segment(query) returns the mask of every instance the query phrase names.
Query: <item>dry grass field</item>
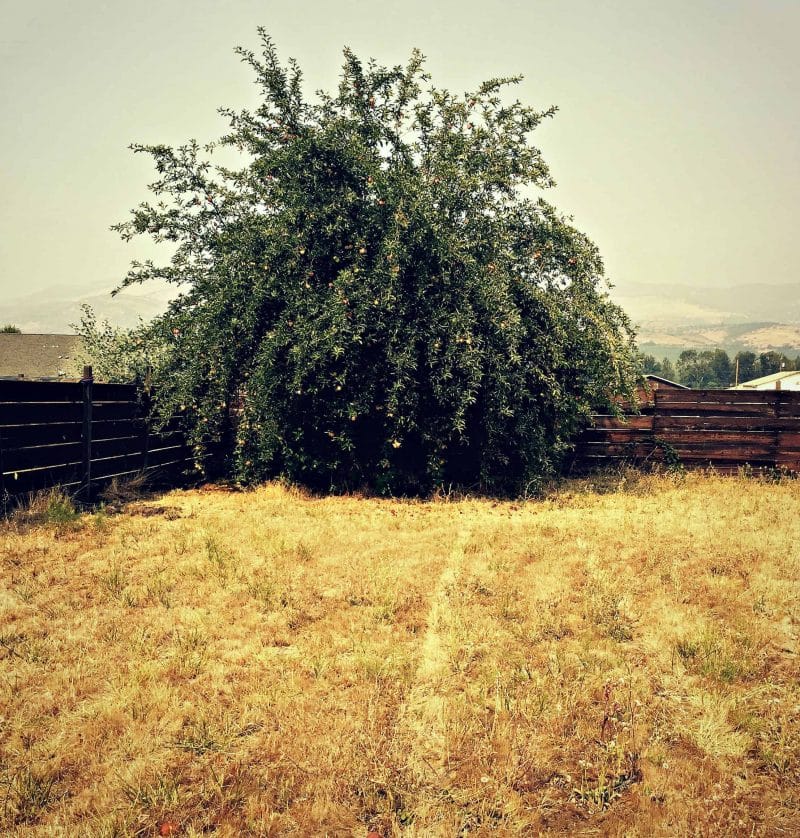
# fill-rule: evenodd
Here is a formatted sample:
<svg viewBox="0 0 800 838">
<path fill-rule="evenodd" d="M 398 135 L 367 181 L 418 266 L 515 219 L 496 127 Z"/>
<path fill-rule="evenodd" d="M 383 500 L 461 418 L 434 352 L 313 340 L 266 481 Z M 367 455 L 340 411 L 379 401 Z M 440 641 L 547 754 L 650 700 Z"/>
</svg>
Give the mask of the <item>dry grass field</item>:
<svg viewBox="0 0 800 838">
<path fill-rule="evenodd" d="M 797 835 L 800 830 L 800 484 L 688 475 L 568 483 L 545 500 L 522 503 L 445 499 L 422 502 L 310 497 L 274 484 L 244 494 L 207 487 L 129 504 L 120 512 L 73 516 L 51 503 L 43 522 L 21 516 L 0 526 L 0 832 L 11 835 L 98 836 L 149 835 L 475 835 Z"/>
</svg>

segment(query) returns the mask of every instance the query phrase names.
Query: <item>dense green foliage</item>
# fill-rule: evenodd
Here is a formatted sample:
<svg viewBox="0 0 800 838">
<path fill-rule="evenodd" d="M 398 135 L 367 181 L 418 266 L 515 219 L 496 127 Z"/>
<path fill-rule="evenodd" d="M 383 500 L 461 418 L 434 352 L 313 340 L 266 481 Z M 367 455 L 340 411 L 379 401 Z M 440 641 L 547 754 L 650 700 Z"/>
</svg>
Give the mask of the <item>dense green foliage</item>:
<svg viewBox="0 0 800 838">
<path fill-rule="evenodd" d="M 651 355 L 640 356 L 644 373 L 652 373 L 696 389 L 727 388 L 739 383 L 775 373 L 800 369 L 800 356 L 792 359 L 781 353 L 770 351 L 757 354 L 750 351 L 740 351 L 732 359 L 725 350 L 683 350 L 674 365 L 667 357 L 659 362 Z"/>
<path fill-rule="evenodd" d="M 163 328 L 158 322 L 151 324 L 141 322 L 137 328 L 128 329 L 112 326 L 107 320 L 99 324 L 93 309 L 87 305 L 83 305 L 80 323 L 71 325 L 82 340 L 82 362 L 92 365 L 95 379 L 102 381 L 143 384 L 150 382 L 155 370 L 164 370 L 169 363 L 172 346 L 164 337 Z"/>
<path fill-rule="evenodd" d="M 406 67 L 365 66 L 347 49 L 338 92 L 307 103 L 296 63 L 283 67 L 269 38 L 262 31 L 263 57 L 237 50 L 254 71 L 263 99 L 255 112 L 223 110 L 230 132 L 211 146 L 133 146 L 153 157 L 159 178 L 151 187 L 158 203 L 140 205 L 118 229 L 126 240 L 143 233 L 175 245 L 170 264 L 134 263 L 124 285 L 160 278 L 176 284 L 182 293 L 151 329 L 172 345 L 158 369 L 158 410 L 183 413 L 199 454 L 214 439 L 229 448 L 231 473 L 246 483 L 277 474 L 322 489 L 368 488 L 389 492 L 423 492 L 449 481 L 496 491 L 524 491 L 555 470 L 592 406 L 607 406 L 634 383 L 636 363 L 628 320 L 605 294 L 598 248 L 545 202 L 530 193 L 553 184 L 548 169 L 529 135 L 553 110 L 541 112 L 501 98 L 502 89 L 519 79 L 495 79 L 460 97 L 432 86 L 416 51 Z M 220 146 L 242 153 L 240 168 L 212 165 L 209 155 Z"/>
<path fill-rule="evenodd" d="M 13 324 L 4 324 L 0 329 L 0 333 L 7 333 L 20 334 L 21 330 L 17 326 Z"/>
</svg>

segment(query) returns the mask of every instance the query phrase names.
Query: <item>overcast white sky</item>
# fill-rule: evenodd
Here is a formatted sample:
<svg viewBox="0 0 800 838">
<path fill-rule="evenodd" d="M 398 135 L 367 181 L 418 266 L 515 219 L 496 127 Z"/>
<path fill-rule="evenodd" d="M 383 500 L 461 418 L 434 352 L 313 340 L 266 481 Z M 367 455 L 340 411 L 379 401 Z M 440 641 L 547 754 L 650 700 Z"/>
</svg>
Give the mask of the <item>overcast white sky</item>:
<svg viewBox="0 0 800 838">
<path fill-rule="evenodd" d="M 539 108 L 557 104 L 561 112 L 535 134 L 560 186 L 546 196 L 599 244 L 611 280 L 624 287 L 629 282 L 673 282 L 723 285 L 752 281 L 799 284 L 796 257 L 800 194 L 799 0 L 533 0 L 486 2 L 471 0 L 342 0 L 338 2 L 214 0 L 70 0 L 0 0 L 0 299 L 57 285 L 63 288 L 112 288 L 124 275 L 130 259 L 151 253 L 144 244 L 122 244 L 108 228 L 144 197 L 153 172 L 147 160 L 126 150 L 131 141 L 176 143 L 216 138 L 226 127 L 215 108 L 253 104 L 255 91 L 250 74 L 233 53 L 234 45 L 257 46 L 256 26 L 266 26 L 284 57 L 297 57 L 312 89 L 336 85 L 344 44 L 384 64 L 403 63 L 414 45 L 424 50 L 435 83 L 461 92 L 492 76 L 522 73 L 527 79 L 514 93 Z"/>
</svg>

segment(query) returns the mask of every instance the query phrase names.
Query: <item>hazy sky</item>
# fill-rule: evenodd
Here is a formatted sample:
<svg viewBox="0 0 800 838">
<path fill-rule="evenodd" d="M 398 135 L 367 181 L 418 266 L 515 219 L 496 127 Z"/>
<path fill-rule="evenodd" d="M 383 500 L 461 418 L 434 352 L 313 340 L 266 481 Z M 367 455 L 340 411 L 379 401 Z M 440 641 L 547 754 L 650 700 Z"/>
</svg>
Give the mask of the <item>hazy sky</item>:
<svg viewBox="0 0 800 838">
<path fill-rule="evenodd" d="M 0 317 L 3 321 L 2 298 L 52 286 L 110 288 L 123 277 L 130 259 L 151 253 L 144 243 L 123 245 L 108 228 L 142 199 L 153 176 L 149 161 L 126 150 L 130 141 L 180 143 L 194 136 L 203 143 L 226 129 L 216 107 L 253 105 L 255 93 L 250 72 L 232 52 L 236 44 L 257 48 L 256 26 L 266 26 L 283 57 L 297 57 L 311 89 L 336 85 L 344 44 L 384 64 L 403 63 L 414 45 L 424 50 L 435 83 L 462 92 L 495 75 L 525 74 L 525 82 L 513 92 L 537 108 L 557 104 L 561 112 L 534 134 L 559 185 L 546 196 L 599 244 L 611 281 L 734 284 L 751 281 L 800 282 L 796 266 L 797 225 L 800 218 L 800 64 L 797 51 L 800 0 L 537 0 L 486 2 L 471 0 L 358 0 L 306 1 L 202 0 L 0 0 Z"/>
</svg>

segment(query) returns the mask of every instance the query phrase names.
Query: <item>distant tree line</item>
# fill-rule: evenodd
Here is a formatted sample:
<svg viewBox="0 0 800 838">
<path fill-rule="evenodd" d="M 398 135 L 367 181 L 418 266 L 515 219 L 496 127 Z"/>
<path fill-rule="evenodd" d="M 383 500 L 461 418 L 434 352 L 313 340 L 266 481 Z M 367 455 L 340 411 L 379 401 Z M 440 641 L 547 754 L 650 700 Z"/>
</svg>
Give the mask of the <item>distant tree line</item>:
<svg viewBox="0 0 800 838">
<path fill-rule="evenodd" d="M 660 362 L 652 355 L 645 354 L 640 357 L 645 374 L 654 374 L 696 389 L 716 389 L 734 386 L 737 381 L 737 361 L 738 363 L 738 383 L 744 382 L 781 371 L 800 370 L 800 355 L 792 359 L 782 353 L 771 351 L 759 353 L 740 351 L 732 359 L 724 349 L 713 350 L 684 350 L 675 363 L 665 357 Z"/>
</svg>

